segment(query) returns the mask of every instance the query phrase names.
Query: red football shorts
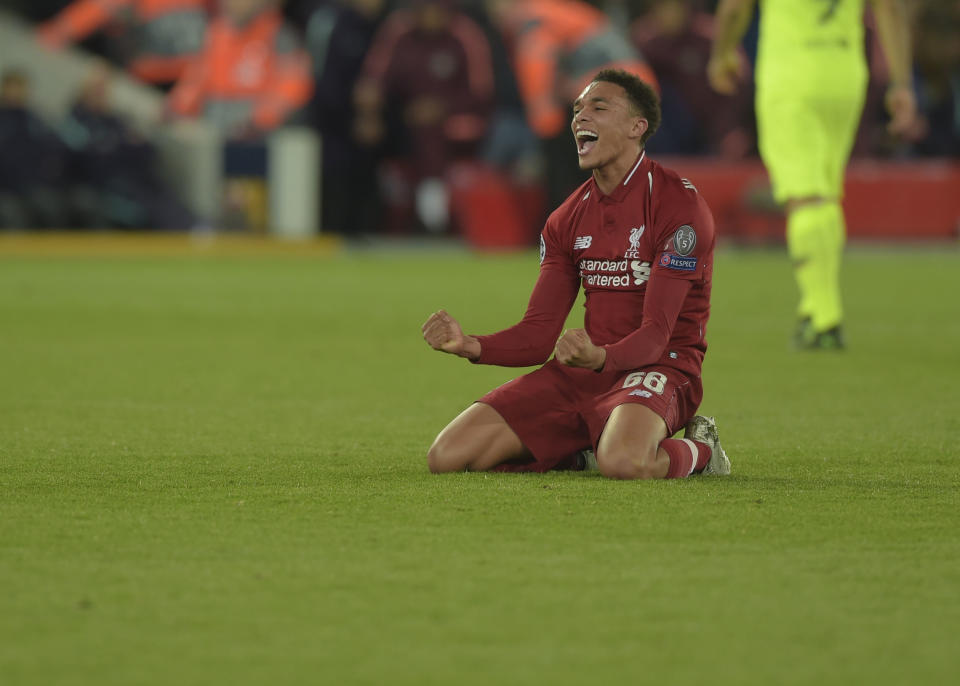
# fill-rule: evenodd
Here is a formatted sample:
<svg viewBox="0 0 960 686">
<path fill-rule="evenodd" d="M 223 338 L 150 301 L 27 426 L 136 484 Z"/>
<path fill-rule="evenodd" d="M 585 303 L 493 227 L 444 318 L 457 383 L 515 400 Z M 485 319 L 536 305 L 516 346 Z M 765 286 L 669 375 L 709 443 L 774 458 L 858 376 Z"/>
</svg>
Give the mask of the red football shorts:
<svg viewBox="0 0 960 686">
<path fill-rule="evenodd" d="M 670 367 L 652 366 L 632 371 L 602 372 L 564 366 L 552 359 L 541 368 L 517 378 L 489 392 L 477 401 L 492 406 L 516 433 L 535 458 L 536 464 L 522 466 L 521 471 L 547 471 L 563 464 L 568 465 L 570 456 L 592 447 L 595 451 L 606 422 L 614 408 L 625 403 L 643 404 L 664 419 L 669 437 L 681 429 L 695 413 L 702 399 L 702 379 Z"/>
</svg>

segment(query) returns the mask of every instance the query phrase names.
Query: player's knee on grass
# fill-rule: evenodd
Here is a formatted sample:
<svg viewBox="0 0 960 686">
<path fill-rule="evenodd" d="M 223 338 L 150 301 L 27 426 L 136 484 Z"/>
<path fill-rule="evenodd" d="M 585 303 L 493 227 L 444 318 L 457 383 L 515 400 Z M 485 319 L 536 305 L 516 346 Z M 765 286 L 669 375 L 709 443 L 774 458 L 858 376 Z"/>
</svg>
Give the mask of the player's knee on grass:
<svg viewBox="0 0 960 686">
<path fill-rule="evenodd" d="M 469 455 L 460 450 L 441 434 L 434 441 L 427 452 L 427 463 L 431 473 L 440 473 L 462 471 L 466 470 L 470 461 Z"/>
<path fill-rule="evenodd" d="M 657 451 L 657 445 L 630 446 L 622 445 L 600 447 L 596 455 L 598 467 L 601 474 L 609 478 L 620 479 L 649 479 L 662 477 L 656 461 Z"/>
<path fill-rule="evenodd" d="M 436 473 L 462 471 L 486 471 L 509 459 L 530 457 L 517 435 L 493 408 L 483 403 L 474 403 L 444 428 L 436 438 L 428 451 L 427 460 L 430 471 Z"/>
</svg>

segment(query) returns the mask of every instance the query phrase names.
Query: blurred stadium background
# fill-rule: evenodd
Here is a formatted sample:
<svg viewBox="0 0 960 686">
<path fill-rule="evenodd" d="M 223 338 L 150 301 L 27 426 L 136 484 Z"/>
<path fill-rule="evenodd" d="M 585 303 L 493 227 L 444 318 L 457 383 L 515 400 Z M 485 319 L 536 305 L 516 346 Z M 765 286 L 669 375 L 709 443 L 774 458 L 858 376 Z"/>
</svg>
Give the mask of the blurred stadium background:
<svg viewBox="0 0 960 686">
<path fill-rule="evenodd" d="M 0 224 L 5 230 L 196 231 L 308 238 L 321 234 L 354 239 L 442 236 L 482 249 L 532 246 L 546 214 L 580 179 L 566 136 L 518 85 L 517 71 L 538 69 L 511 51 L 510 21 L 496 14 L 497 2 L 346 0 L 6 0 L 0 4 L 0 69 L 5 77 L 0 131 L 4 152 L 0 167 Z M 722 239 L 764 243 L 782 241 L 782 218 L 770 201 L 767 178 L 757 158 L 749 78 L 738 96 L 725 98 L 710 91 L 704 72 L 715 4 L 704 0 L 596 0 L 597 14 L 571 15 L 583 26 L 561 37 L 565 42 L 592 41 L 610 54 L 627 53 L 658 82 L 664 104 L 664 124 L 649 145 L 651 153 L 693 180 L 712 206 Z M 887 71 L 868 17 L 866 46 L 873 75 L 847 181 L 846 213 L 851 239 L 954 240 L 959 216 L 960 9 L 950 0 L 908 2 L 914 24 L 915 80 L 921 115 L 915 131 L 900 141 L 886 135 L 883 102 Z M 578 84 L 575 60 L 556 57 L 552 68 L 569 92 Z M 413 52 L 404 33 L 415 25 L 434 36 Z M 425 86 L 418 74 L 433 69 L 449 83 Z M 744 44 L 744 59 L 754 59 L 755 25 Z M 539 36 L 546 53 L 557 36 Z"/>
</svg>

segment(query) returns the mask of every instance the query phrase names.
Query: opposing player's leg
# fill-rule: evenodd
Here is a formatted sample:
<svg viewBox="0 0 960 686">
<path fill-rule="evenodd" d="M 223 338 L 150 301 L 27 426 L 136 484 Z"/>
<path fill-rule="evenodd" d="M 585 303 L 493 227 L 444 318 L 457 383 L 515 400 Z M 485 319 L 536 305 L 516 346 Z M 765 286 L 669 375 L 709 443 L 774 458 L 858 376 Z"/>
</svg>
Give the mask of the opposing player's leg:
<svg viewBox="0 0 960 686">
<path fill-rule="evenodd" d="M 829 185 L 823 160 L 827 152 L 827 139 L 814 101 L 804 94 L 758 93 L 757 106 L 759 145 L 762 158 L 771 178 L 775 199 L 786 208 L 786 241 L 799 294 L 797 316 L 800 323 L 798 337 L 805 335 L 824 294 L 823 260 L 827 246 L 826 234 L 829 229 L 823 224 L 821 208 Z"/>
<path fill-rule="evenodd" d="M 846 239 L 846 226 L 841 202 L 845 171 L 862 110 L 862 94 L 854 88 L 845 91 L 842 97 L 830 97 L 817 108 L 827 143 L 822 160 L 825 191 L 816 213 L 819 224 L 819 243 L 816 254 L 818 276 L 820 284 L 810 314 L 810 334 L 801 347 L 819 349 L 843 347 L 842 326 L 843 316 L 840 279 L 842 257 Z"/>
<path fill-rule="evenodd" d="M 514 431 L 494 408 L 481 402 L 471 405 L 446 426 L 435 439 L 428 452 L 428 468 L 434 473 L 461 471 L 485 471 L 507 461 L 532 457 Z"/>
<path fill-rule="evenodd" d="M 799 320 L 806 323 L 805 330 L 800 333 L 799 344 L 808 331 L 813 331 L 814 320 L 823 322 L 826 310 L 839 311 L 838 275 L 831 269 L 837 249 L 832 239 L 831 214 L 824 197 L 817 197 L 794 198 L 788 199 L 786 232 L 788 252 L 792 263 L 800 297 L 797 314 Z"/>
<path fill-rule="evenodd" d="M 798 348 L 842 347 L 841 327 L 843 316 L 840 283 L 840 270 L 845 237 L 845 228 L 842 209 L 835 198 L 817 198 L 803 201 L 792 201 L 788 206 L 787 235 L 788 247 L 801 296 L 797 315 L 801 323 L 794 342 Z"/>
<path fill-rule="evenodd" d="M 850 93 L 799 92 L 758 94 L 757 105 L 760 151 L 772 179 L 776 199 L 786 206 L 787 216 L 786 238 L 800 297 L 797 313 L 800 324 L 795 341 L 799 347 L 831 347 L 818 345 L 835 334 L 838 342 L 842 314 L 839 277 L 841 256 L 845 240 L 845 229 L 840 201 L 843 175 L 862 103 L 851 83 Z"/>
</svg>

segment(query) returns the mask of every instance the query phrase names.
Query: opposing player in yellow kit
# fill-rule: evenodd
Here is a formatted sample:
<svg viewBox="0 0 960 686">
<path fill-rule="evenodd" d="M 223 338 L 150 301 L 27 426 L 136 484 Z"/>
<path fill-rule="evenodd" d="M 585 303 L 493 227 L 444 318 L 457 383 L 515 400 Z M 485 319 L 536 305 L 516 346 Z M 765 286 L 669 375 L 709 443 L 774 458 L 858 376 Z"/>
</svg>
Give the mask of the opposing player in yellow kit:
<svg viewBox="0 0 960 686">
<path fill-rule="evenodd" d="M 868 74 L 865 58 L 863 20 L 865 0 L 760 0 L 760 24 L 756 74 L 756 107 L 760 153 L 771 178 L 775 198 L 787 211 L 787 244 L 800 294 L 796 344 L 803 349 L 836 349 L 844 347 L 842 328 L 843 316 L 839 280 L 841 257 L 846 233 L 842 207 L 843 177 L 863 107 Z M 886 100 L 892 134 L 903 133 L 910 127 L 917 110 L 912 84 L 908 21 L 901 0 L 870 0 L 891 78 Z M 737 89 L 742 61 L 736 50 L 752 18 L 756 0 L 720 0 L 717 10 L 717 25 L 708 73 L 712 86 L 723 94 Z"/>
</svg>

